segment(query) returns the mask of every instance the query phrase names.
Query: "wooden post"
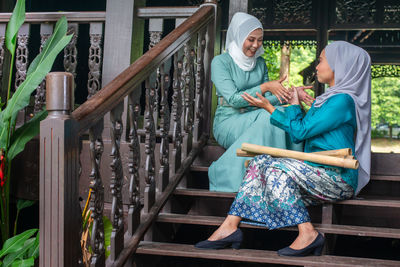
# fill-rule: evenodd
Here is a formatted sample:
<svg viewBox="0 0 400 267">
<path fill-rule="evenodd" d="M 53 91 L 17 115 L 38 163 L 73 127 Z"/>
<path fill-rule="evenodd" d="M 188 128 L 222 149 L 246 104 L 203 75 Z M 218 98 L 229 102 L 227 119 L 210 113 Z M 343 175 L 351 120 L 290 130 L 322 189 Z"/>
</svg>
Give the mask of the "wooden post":
<svg viewBox="0 0 400 267">
<path fill-rule="evenodd" d="M 330 2 L 332 1 L 317 1 L 317 11 L 318 9 L 317 16 L 317 45 L 316 58 L 318 59 L 322 51 L 328 43 L 329 27 L 329 11 L 333 9 L 330 8 Z M 316 79 L 314 87 L 314 90 L 316 95 L 314 96 L 318 96 L 324 93 L 325 89 L 324 84 L 319 83 L 317 79 Z"/>
<path fill-rule="evenodd" d="M 49 73 L 46 78 L 46 107 L 49 113 L 48 117 L 41 122 L 40 135 L 40 229 L 40 266 L 77 266 L 81 265 L 80 241 L 81 215 L 80 215 L 78 183 L 79 138 L 77 132 L 76 121 L 71 118 L 71 113 L 73 106 L 73 75 L 65 72 Z"/>
<path fill-rule="evenodd" d="M 283 81 L 289 81 L 290 69 L 290 58 L 291 50 L 290 43 L 288 42 L 284 42 L 282 45 L 281 50 L 281 54 L 280 73 L 280 79 L 286 76 L 286 79 Z"/>
<path fill-rule="evenodd" d="M 140 21 L 135 16 L 136 12 L 134 8 L 138 6 L 143 6 L 143 0 L 107 0 L 106 9 L 106 20 L 105 25 L 104 48 L 102 83 L 103 87 L 110 82 L 119 74 L 131 64 L 131 57 L 133 61 L 142 54 L 143 49 L 143 45 L 138 45 L 137 35 L 142 34 L 143 21 L 136 26 L 132 23 Z M 106 114 L 104 123 L 103 140 L 109 140 L 110 138 L 107 128 L 111 128 L 111 124 L 109 114 Z M 123 107 L 122 121 L 123 125 L 127 124 L 128 97 L 126 97 L 122 103 Z M 126 140 L 126 130 L 123 130 L 121 138 L 122 142 Z M 135 33 L 135 39 L 131 38 Z M 142 42 L 143 38 L 139 40 Z"/>
<path fill-rule="evenodd" d="M 243 12 L 248 13 L 249 7 L 249 2 L 252 2 L 248 0 L 230 0 L 229 3 L 229 23 L 236 12 Z"/>
<path fill-rule="evenodd" d="M 326 203 L 322 205 L 322 216 L 321 223 L 324 225 L 331 225 L 336 222 L 336 219 L 334 207 L 332 203 Z M 326 244 L 324 248 L 323 254 L 331 254 L 334 250 L 336 242 L 336 239 L 337 235 L 335 234 L 324 234 L 326 239 Z"/>
<path fill-rule="evenodd" d="M 215 43 L 215 39 L 217 20 L 217 6 L 216 1 L 210 0 L 206 0 L 203 5 L 214 5 L 215 15 L 214 21 L 209 23 L 207 27 L 206 38 L 206 45 L 204 57 L 204 66 L 205 78 L 204 82 L 205 88 L 205 93 L 203 94 L 204 112 L 203 131 L 209 136 L 211 129 L 210 124 L 211 126 L 211 120 L 210 116 L 211 112 L 211 95 L 212 91 L 211 72 L 211 62 L 214 57 L 215 53 L 214 47 Z"/>
</svg>

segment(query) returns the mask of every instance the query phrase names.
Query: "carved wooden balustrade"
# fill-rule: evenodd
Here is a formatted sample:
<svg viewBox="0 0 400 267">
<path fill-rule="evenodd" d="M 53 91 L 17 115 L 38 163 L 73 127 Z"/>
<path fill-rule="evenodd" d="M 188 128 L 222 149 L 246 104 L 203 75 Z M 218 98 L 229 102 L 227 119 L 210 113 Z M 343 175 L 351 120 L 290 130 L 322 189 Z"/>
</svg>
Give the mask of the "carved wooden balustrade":
<svg viewBox="0 0 400 267">
<path fill-rule="evenodd" d="M 130 261 L 138 245 L 199 152 L 206 143 L 210 129 L 210 108 L 211 96 L 210 65 L 214 52 L 214 42 L 217 5 L 211 1 L 207 1 L 202 6 L 191 8 L 167 8 L 163 9 L 151 8 L 139 9 L 138 16 L 142 18 L 149 18 L 150 44 L 152 48 L 73 112 L 70 100 L 73 89 L 73 75 L 64 73 L 52 73 L 47 76 L 47 108 L 50 116 L 41 123 L 40 150 L 40 266 L 77 266 L 82 264 L 80 249 L 81 216 L 80 212 L 78 188 L 80 167 L 79 160 L 80 135 L 89 130 L 91 163 L 90 186 L 92 192 L 90 206 L 93 223 L 91 235 L 91 245 L 92 251 L 91 266 L 122 266 Z M 112 197 L 111 210 L 112 233 L 111 238 L 111 256 L 105 261 L 104 227 L 102 220 L 104 209 L 104 187 L 102 182 L 109 178 Z M 111 177 L 101 177 L 100 168 L 103 150 L 104 116 L 110 112 L 111 164 Z M 124 97 L 129 97 L 128 113 L 129 173 L 123 173 L 123 161 L 120 152 L 121 137 L 123 132 Z M 176 28 L 161 40 L 163 18 L 177 18 Z M 141 86 L 144 81 L 145 87 L 145 109 L 142 123 L 140 121 L 140 106 L 139 102 Z M 124 206 L 122 200 L 122 191 L 125 186 L 129 187 L 128 217 L 124 219 Z M 140 158 L 145 158 L 143 173 L 140 170 Z M 124 175 L 128 177 L 129 183 L 124 184 Z M 141 197 L 140 183 L 145 186 Z M 124 228 L 124 220 L 127 221 L 127 229 Z M 158 140 L 159 152 L 155 151 Z M 172 94 L 172 103 L 167 100 Z M 142 150 L 139 144 L 143 141 Z"/>
<path fill-rule="evenodd" d="M 84 78 L 86 82 L 89 97 L 97 92 L 101 87 L 102 46 L 103 34 L 105 18 L 105 12 L 48 12 L 44 13 L 36 12 L 34 13 L 26 13 L 26 17 L 25 22 L 18 32 L 15 65 L 15 78 L 14 87 L 15 89 L 24 81 L 29 64 L 29 59 L 34 57 L 28 53 L 36 46 L 32 41 L 36 41 L 36 36 L 31 36 L 36 32 L 37 24 L 40 32 L 40 44 L 37 53 L 41 50 L 45 42 L 53 32 L 53 27 L 56 21 L 62 16 L 66 16 L 68 23 L 68 33 L 74 35 L 69 44 L 65 47 L 64 52 L 62 65 L 64 70 L 73 74 L 76 79 L 78 62 L 78 53 L 77 42 L 79 37 L 79 28 L 89 26 L 89 36 L 90 42 L 88 50 L 88 74 Z M 8 77 L 7 73 L 3 73 L 3 67 L 10 64 L 4 41 L 5 37 L 6 26 L 11 16 L 11 13 L 0 13 L 0 82 L 2 94 L 6 93 L 6 85 L 4 77 Z M 39 112 L 45 106 L 45 85 L 44 80 L 38 87 L 34 95 L 34 104 L 19 115 L 19 123 L 29 119 L 31 114 Z M 83 54 L 87 54 L 87 51 L 78 51 Z M 1 99 L 5 99 L 4 94 Z M 80 91 L 84 88 L 78 88 Z"/>
</svg>

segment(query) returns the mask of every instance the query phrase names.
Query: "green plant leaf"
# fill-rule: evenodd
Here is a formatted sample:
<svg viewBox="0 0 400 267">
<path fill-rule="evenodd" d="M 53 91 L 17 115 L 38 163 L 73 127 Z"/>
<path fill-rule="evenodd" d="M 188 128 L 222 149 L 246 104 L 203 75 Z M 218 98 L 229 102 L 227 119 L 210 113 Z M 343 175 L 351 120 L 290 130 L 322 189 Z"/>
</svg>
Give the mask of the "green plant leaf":
<svg viewBox="0 0 400 267">
<path fill-rule="evenodd" d="M 31 237 L 34 233 L 38 231 L 38 229 L 30 229 L 20 234 L 8 239 L 4 244 L 2 249 L 0 252 L 0 258 L 1 258 L 6 255 L 17 251 L 24 247 L 24 244 L 27 239 Z"/>
<path fill-rule="evenodd" d="M 105 254 L 107 259 L 110 254 L 111 236 L 112 230 L 112 224 L 108 217 L 104 216 L 103 217 L 104 232 L 105 244 Z"/>
<path fill-rule="evenodd" d="M 17 204 L 17 210 L 21 210 L 28 207 L 32 206 L 36 201 L 22 199 L 18 199 Z"/>
<path fill-rule="evenodd" d="M 27 267 L 34 266 L 34 259 L 32 256 L 31 258 L 19 260 L 13 262 L 11 266 L 14 267 Z"/>
<path fill-rule="evenodd" d="M 16 4 L 9 22 L 7 25 L 5 40 L 6 46 L 9 51 L 10 51 L 11 55 L 14 55 L 16 46 L 17 36 L 19 29 L 23 23 L 25 19 L 25 0 L 18 0 Z"/>
<path fill-rule="evenodd" d="M 87 214 L 83 221 L 82 231 L 83 229 L 83 231 L 87 229 L 88 225 L 88 222 L 90 218 L 91 214 L 91 212 L 87 212 Z M 89 232 L 90 234 L 90 231 Z"/>
<path fill-rule="evenodd" d="M 11 138 L 10 145 L 8 152 L 8 160 L 12 160 L 15 156 L 22 152 L 27 142 L 28 142 L 34 137 L 39 134 L 40 130 L 40 121 L 46 118 L 48 114 L 46 110 L 45 110 L 38 113 L 29 121 L 16 130 L 13 134 Z"/>
<path fill-rule="evenodd" d="M 39 65 L 43 62 L 48 54 L 58 46 L 59 41 L 60 41 L 67 36 L 66 35 L 68 28 L 68 23 L 65 15 L 58 20 L 56 24 L 52 35 L 45 43 L 43 47 L 42 51 L 32 62 L 29 66 L 27 73 L 27 77 L 29 75 L 37 69 Z M 73 37 L 72 35 L 68 35 L 69 40 Z M 60 51 L 64 48 L 63 46 Z"/>
<path fill-rule="evenodd" d="M 38 232 L 36 236 L 35 242 L 33 246 L 27 251 L 27 257 L 33 257 L 31 258 L 36 259 L 39 255 L 39 243 L 40 237 L 39 239 L 40 233 Z"/>
<path fill-rule="evenodd" d="M 7 127 L 3 127 L 10 122 L 10 125 L 14 125 L 15 120 L 18 112 L 29 104 L 31 94 L 42 81 L 47 73 L 50 71 L 55 59 L 65 46 L 70 42 L 72 35 L 66 36 L 67 28 L 67 22 L 65 17 L 62 17 L 57 23 L 53 34 L 46 43 L 42 51 L 31 64 L 28 70 L 27 76 L 25 80 L 18 88 L 9 101 L 5 109 L 0 113 L 4 113 L 0 117 L 3 122 L 3 126 L 0 129 L 0 148 L 8 149 L 2 146 L 6 143 L 7 133 Z"/>
<path fill-rule="evenodd" d="M 26 240 L 22 248 L 19 250 L 13 253 L 8 254 L 4 259 L 3 263 L 4 267 L 7 267 L 12 265 L 15 260 L 19 259 L 23 259 L 24 254 L 35 244 L 35 238 L 31 238 L 27 240 Z"/>
</svg>

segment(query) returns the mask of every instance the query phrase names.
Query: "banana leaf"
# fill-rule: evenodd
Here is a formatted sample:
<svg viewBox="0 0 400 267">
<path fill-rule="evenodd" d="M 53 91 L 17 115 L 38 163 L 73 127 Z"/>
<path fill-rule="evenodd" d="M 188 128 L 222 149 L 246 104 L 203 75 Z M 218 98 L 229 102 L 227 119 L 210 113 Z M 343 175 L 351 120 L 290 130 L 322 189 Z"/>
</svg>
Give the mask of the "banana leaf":
<svg viewBox="0 0 400 267">
<path fill-rule="evenodd" d="M 40 133 L 40 121 L 46 118 L 47 114 L 46 109 L 36 114 L 34 118 L 29 121 L 16 130 L 13 134 L 10 142 L 10 146 L 8 152 L 8 160 L 12 160 L 15 156 L 22 152 L 27 142 Z"/>
<path fill-rule="evenodd" d="M 0 123 L 1 128 L 0 131 L 0 148 L 6 149 L 7 129 L 8 131 L 7 125 L 14 125 L 16 117 L 19 111 L 20 110 L 29 104 L 30 96 L 31 94 L 42 81 L 47 73 L 50 71 L 56 57 L 70 41 L 73 35 L 66 36 L 67 30 L 67 21 L 65 17 L 62 17 L 57 23 L 53 34 L 45 44 L 42 51 L 34 60 L 29 67 L 25 81 L 21 84 L 8 102 L 6 108 L 1 113 L 0 118 L 3 123 Z"/>
<path fill-rule="evenodd" d="M 0 252 L 0 258 L 1 258 L 6 255 L 17 251 L 24 247 L 25 241 L 31 237 L 36 231 L 37 233 L 37 229 L 31 229 L 9 239 L 5 242 L 1 251 Z"/>
<path fill-rule="evenodd" d="M 34 259 L 32 256 L 31 258 L 20 260 L 14 261 L 11 266 L 12 267 L 27 267 L 34 266 Z"/>
<path fill-rule="evenodd" d="M 23 23 L 25 19 L 25 0 L 18 0 L 15 7 L 9 22 L 7 26 L 6 33 L 6 38 L 5 43 L 7 48 L 11 54 L 12 55 L 16 54 L 15 53 L 16 44 L 17 40 L 17 36 L 19 29 Z"/>
<path fill-rule="evenodd" d="M 23 259 L 27 251 L 32 247 L 34 247 L 35 243 L 35 238 L 31 238 L 27 240 L 24 243 L 23 247 L 19 250 L 13 253 L 8 254 L 4 259 L 3 262 L 3 266 L 6 267 L 11 266 L 15 260 L 16 261 L 18 259 Z"/>
<path fill-rule="evenodd" d="M 32 258 L 36 259 L 39 255 L 39 245 L 40 233 L 38 232 L 36 236 L 36 237 L 35 241 L 34 246 L 33 246 L 28 250 L 27 255 L 28 258 L 32 257 Z"/>
</svg>

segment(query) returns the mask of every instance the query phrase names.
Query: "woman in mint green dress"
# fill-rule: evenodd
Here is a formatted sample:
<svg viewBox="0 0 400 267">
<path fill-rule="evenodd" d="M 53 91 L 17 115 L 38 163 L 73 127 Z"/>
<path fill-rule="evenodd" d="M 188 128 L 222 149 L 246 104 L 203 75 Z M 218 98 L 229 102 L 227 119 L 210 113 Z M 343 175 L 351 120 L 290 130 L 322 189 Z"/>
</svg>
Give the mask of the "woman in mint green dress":
<svg viewBox="0 0 400 267">
<path fill-rule="evenodd" d="M 280 110 L 285 111 L 280 105 L 288 100 L 289 96 L 288 90 L 281 85 L 282 80 L 276 81 L 269 81 L 267 68 L 264 60 L 261 56 L 264 52 L 262 45 L 263 33 L 262 25 L 256 17 L 239 12 L 234 15 L 227 31 L 226 48 L 227 52 L 215 57 L 211 65 L 211 78 L 216 88 L 218 99 L 218 105 L 215 115 L 213 127 L 213 134 L 219 144 L 227 150 L 218 160 L 212 163 L 208 172 L 211 191 L 237 192 L 245 172 L 244 161 L 249 158 L 236 157 L 236 151 L 244 142 L 261 145 L 300 151 L 302 150 L 302 144 L 295 144 L 291 142 L 288 134 L 283 130 L 270 124 L 270 114 L 263 109 L 252 107 L 241 96 L 244 92 L 255 97 L 257 92 L 262 94 L 275 106 Z M 297 89 L 301 100 L 310 103 L 313 99 L 304 92 L 304 86 Z"/>
</svg>

